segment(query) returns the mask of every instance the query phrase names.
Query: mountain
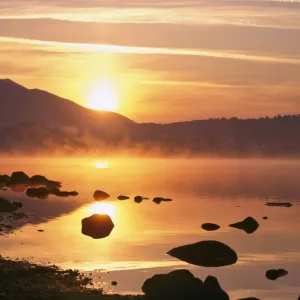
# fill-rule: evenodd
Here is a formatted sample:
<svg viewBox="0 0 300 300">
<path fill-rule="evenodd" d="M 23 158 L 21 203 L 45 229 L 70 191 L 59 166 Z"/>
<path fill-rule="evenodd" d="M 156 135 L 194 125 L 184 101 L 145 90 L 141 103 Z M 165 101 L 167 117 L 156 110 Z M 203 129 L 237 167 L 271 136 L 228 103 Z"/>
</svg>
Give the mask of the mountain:
<svg viewBox="0 0 300 300">
<path fill-rule="evenodd" d="M 106 130 L 115 131 L 121 130 L 122 128 L 135 122 L 119 114 L 112 112 L 96 111 L 85 108 L 69 100 L 61 98 L 48 92 L 36 89 L 28 89 L 8 79 L 0 80 L 0 129 L 6 127 L 15 126 L 22 123 L 34 123 L 52 128 L 74 128 L 97 129 L 101 128 Z"/>
<path fill-rule="evenodd" d="M 31 153 L 37 153 L 88 154 L 92 153 L 111 154 L 129 154 L 169 156 L 176 155 L 184 156 L 206 155 L 238 157 L 243 156 L 300 156 L 300 115 L 277 116 L 273 118 L 245 119 L 232 118 L 228 119 L 224 118 L 165 124 L 139 124 L 119 114 L 108 112 L 98 112 L 84 108 L 70 101 L 41 90 L 30 90 L 9 80 L 0 80 L 0 152 Z"/>
</svg>

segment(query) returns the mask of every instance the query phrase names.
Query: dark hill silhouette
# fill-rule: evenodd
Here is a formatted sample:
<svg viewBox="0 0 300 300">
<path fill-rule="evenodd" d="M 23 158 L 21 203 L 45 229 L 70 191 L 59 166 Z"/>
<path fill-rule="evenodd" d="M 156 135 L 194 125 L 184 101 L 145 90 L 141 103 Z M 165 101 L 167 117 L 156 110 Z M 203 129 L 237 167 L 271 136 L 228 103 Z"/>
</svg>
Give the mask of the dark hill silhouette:
<svg viewBox="0 0 300 300">
<path fill-rule="evenodd" d="M 72 151 L 76 153 L 98 152 L 110 154 L 120 152 L 131 154 L 162 155 L 213 155 L 236 156 L 300 156 L 300 115 L 284 116 L 277 116 L 273 118 L 248 119 L 226 118 L 203 120 L 165 124 L 138 124 L 123 116 L 112 112 L 98 112 L 84 108 L 70 101 L 41 90 L 29 90 L 9 80 L 0 80 L 0 152 L 10 151 L 25 153 L 60 151 L 70 154 Z"/>
<path fill-rule="evenodd" d="M 134 122 L 125 117 L 116 113 L 103 111 L 99 112 L 82 107 L 69 100 L 61 98 L 48 92 L 36 89 L 28 89 L 8 79 L 0 80 L 0 103 L 1 107 L 0 114 L 0 128 L 8 127 L 17 125 L 21 123 L 35 123 L 53 128 L 57 128 L 61 129 L 62 127 L 71 128 L 69 127 L 92 129 L 107 128 L 110 130 L 120 130 L 122 127 L 133 123 Z"/>
</svg>

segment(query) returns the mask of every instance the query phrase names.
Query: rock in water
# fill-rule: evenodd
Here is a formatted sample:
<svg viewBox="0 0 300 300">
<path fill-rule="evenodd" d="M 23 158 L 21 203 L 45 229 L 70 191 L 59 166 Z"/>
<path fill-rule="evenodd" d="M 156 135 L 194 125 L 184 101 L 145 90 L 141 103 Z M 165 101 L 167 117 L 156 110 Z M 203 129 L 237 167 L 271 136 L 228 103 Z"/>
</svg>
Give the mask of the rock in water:
<svg viewBox="0 0 300 300">
<path fill-rule="evenodd" d="M 254 233 L 258 228 L 259 226 L 258 222 L 253 218 L 251 217 L 249 217 L 244 220 L 243 221 L 228 225 L 231 227 L 243 230 L 247 233 L 250 234 Z"/>
<path fill-rule="evenodd" d="M 109 236 L 114 227 L 114 224 L 109 216 L 104 214 L 95 214 L 87 218 L 83 219 L 82 220 L 82 234 L 89 236 L 95 239 L 100 239 Z"/>
<path fill-rule="evenodd" d="M 130 197 L 122 195 L 121 195 L 116 198 L 119 200 L 126 200 L 130 199 Z"/>
<path fill-rule="evenodd" d="M 134 198 L 134 202 L 139 203 L 140 203 L 145 199 L 141 196 L 135 196 Z"/>
<path fill-rule="evenodd" d="M 53 189 L 49 189 L 49 193 L 54 195 L 58 197 L 67 197 L 72 196 L 74 197 L 78 195 L 78 192 L 74 191 L 68 192 L 70 191 L 62 191 L 58 188 L 51 188 Z"/>
<path fill-rule="evenodd" d="M 41 199 L 45 199 L 49 196 L 49 192 L 47 188 L 43 187 L 39 188 L 28 188 L 26 191 L 26 195 L 29 197 L 37 198 Z"/>
<path fill-rule="evenodd" d="M 153 202 L 157 204 L 160 204 L 162 202 L 170 202 L 174 201 L 170 198 L 156 197 L 154 199 L 153 197 Z"/>
<path fill-rule="evenodd" d="M 24 205 L 20 202 L 11 202 L 5 199 L 1 198 L 0 199 L 0 212 L 12 212 L 16 211 Z"/>
<path fill-rule="evenodd" d="M 203 223 L 201 227 L 203 227 L 201 228 L 207 231 L 215 231 L 221 228 L 220 227 L 220 226 L 216 224 L 212 223 L 204 223 L 204 225 Z"/>
<path fill-rule="evenodd" d="M 236 252 L 228 246 L 220 242 L 216 241 L 202 241 L 197 243 L 183 246 L 170 250 L 167 254 L 171 256 L 186 262 L 192 264 L 205 267 L 218 267 L 235 264 L 238 259 Z"/>
<path fill-rule="evenodd" d="M 111 196 L 105 192 L 98 190 L 96 191 L 95 191 L 93 196 L 95 200 L 99 201 L 104 200 L 105 200 Z"/>
<path fill-rule="evenodd" d="M 271 269 L 273 270 L 268 270 L 265 275 L 267 279 L 272 280 L 277 280 L 278 278 L 286 276 L 289 273 L 286 270 L 282 269 Z"/>
<path fill-rule="evenodd" d="M 267 202 L 266 204 L 267 206 L 276 207 L 291 207 L 294 206 L 290 203 L 286 202 Z"/>
<path fill-rule="evenodd" d="M 116 286 L 118 285 L 117 281 L 113 281 L 112 280 L 111 285 Z"/>
<path fill-rule="evenodd" d="M 29 176 L 24 173 L 25 172 L 20 171 L 18 172 L 13 172 L 10 179 L 10 182 L 14 184 L 28 184 L 30 180 Z"/>
<path fill-rule="evenodd" d="M 260 299 L 253 297 L 249 297 L 247 298 L 241 298 L 237 300 L 260 300 Z"/>
<path fill-rule="evenodd" d="M 142 289 L 145 294 L 145 300 L 183 300 L 185 299 L 190 300 L 229 300 L 228 296 L 221 288 L 216 278 L 210 276 L 206 279 L 204 283 L 199 279 L 195 277 L 187 270 L 176 270 L 167 274 L 162 274 L 156 275 L 146 281 L 143 286 Z"/>
</svg>

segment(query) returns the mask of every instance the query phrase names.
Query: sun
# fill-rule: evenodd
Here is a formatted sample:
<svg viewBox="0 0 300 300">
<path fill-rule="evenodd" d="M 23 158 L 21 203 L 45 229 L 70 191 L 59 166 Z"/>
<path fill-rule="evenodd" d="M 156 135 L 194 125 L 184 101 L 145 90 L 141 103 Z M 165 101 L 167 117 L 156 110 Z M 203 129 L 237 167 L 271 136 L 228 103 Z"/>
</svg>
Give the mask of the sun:
<svg viewBox="0 0 300 300">
<path fill-rule="evenodd" d="M 88 212 L 91 214 L 105 214 L 109 215 L 112 219 L 115 217 L 116 212 L 116 208 L 113 204 L 107 203 L 94 203 L 88 207 Z"/>
<path fill-rule="evenodd" d="M 107 81 L 102 81 L 93 89 L 88 97 L 88 102 L 87 104 L 88 108 L 95 110 L 114 111 L 117 109 L 118 103 L 118 96 L 115 88 L 111 82 Z"/>
</svg>

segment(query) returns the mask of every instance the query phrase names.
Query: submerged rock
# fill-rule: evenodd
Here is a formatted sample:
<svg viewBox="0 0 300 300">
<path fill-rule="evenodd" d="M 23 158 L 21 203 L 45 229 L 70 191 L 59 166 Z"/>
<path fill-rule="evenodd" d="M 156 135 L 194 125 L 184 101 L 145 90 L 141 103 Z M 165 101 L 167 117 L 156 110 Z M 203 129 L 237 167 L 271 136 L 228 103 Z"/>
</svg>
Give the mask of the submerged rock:
<svg viewBox="0 0 300 300">
<path fill-rule="evenodd" d="M 46 199 L 49 195 L 49 193 L 48 189 L 44 187 L 39 187 L 41 188 L 28 188 L 26 192 L 26 195 L 29 197 L 42 199 Z"/>
<path fill-rule="evenodd" d="M 0 212 L 14 212 L 18 210 L 20 208 L 22 208 L 23 204 L 20 202 L 11 202 L 5 199 L 1 198 L 0 199 Z"/>
<path fill-rule="evenodd" d="M 201 228 L 207 231 L 215 231 L 221 228 L 220 227 L 220 226 L 216 224 L 212 223 L 206 223 L 202 224 Z"/>
<path fill-rule="evenodd" d="M 192 264 L 205 267 L 218 267 L 235 264 L 238 259 L 236 252 L 228 246 L 220 242 L 216 241 L 202 241 L 197 243 L 183 246 L 170 250 L 167 254 L 171 256 L 186 262 Z"/>
<path fill-rule="evenodd" d="M 11 176 L 10 181 L 11 183 L 20 184 L 28 184 L 30 180 L 29 176 L 23 172 L 21 171 L 17 171 L 19 172 L 13 172 Z"/>
<path fill-rule="evenodd" d="M 176 270 L 167 274 L 158 274 L 147 280 L 145 282 L 142 289 L 145 294 L 146 300 L 181 300 L 185 299 L 192 300 L 206 300 L 210 299 L 217 300 L 229 300 L 229 296 L 222 290 L 216 278 L 210 276 L 206 279 L 204 283 L 199 279 L 195 277 L 187 270 Z"/>
<path fill-rule="evenodd" d="M 116 198 L 119 200 L 126 200 L 130 199 L 130 197 L 122 195 L 121 195 Z"/>
<path fill-rule="evenodd" d="M 267 202 L 266 204 L 267 206 L 276 207 L 291 207 L 294 206 L 290 203 L 286 202 Z"/>
<path fill-rule="evenodd" d="M 228 225 L 231 227 L 243 230 L 244 231 L 249 234 L 251 234 L 255 232 L 258 229 L 259 225 L 257 221 L 253 218 L 251 217 L 247 217 L 246 219 L 240 222 L 239 222 L 232 224 Z"/>
<path fill-rule="evenodd" d="M 54 195 L 58 197 L 62 197 L 77 196 L 78 194 L 78 192 L 74 191 L 69 192 L 67 191 L 60 191 L 60 189 L 56 188 L 52 188 L 54 189 L 49 189 L 49 193 Z"/>
<path fill-rule="evenodd" d="M 98 201 L 105 200 L 110 197 L 110 195 L 103 191 L 97 190 L 94 193 L 93 198 L 94 196 L 94 199 Z"/>
<path fill-rule="evenodd" d="M 83 219 L 82 220 L 82 234 L 89 236 L 95 239 L 100 239 L 109 236 L 114 227 L 114 224 L 109 216 L 104 214 L 95 214 L 87 218 Z"/>
<path fill-rule="evenodd" d="M 278 278 L 286 276 L 289 273 L 286 270 L 282 269 L 271 269 L 273 270 L 268 270 L 265 275 L 267 279 L 272 280 L 277 280 Z"/>
</svg>

